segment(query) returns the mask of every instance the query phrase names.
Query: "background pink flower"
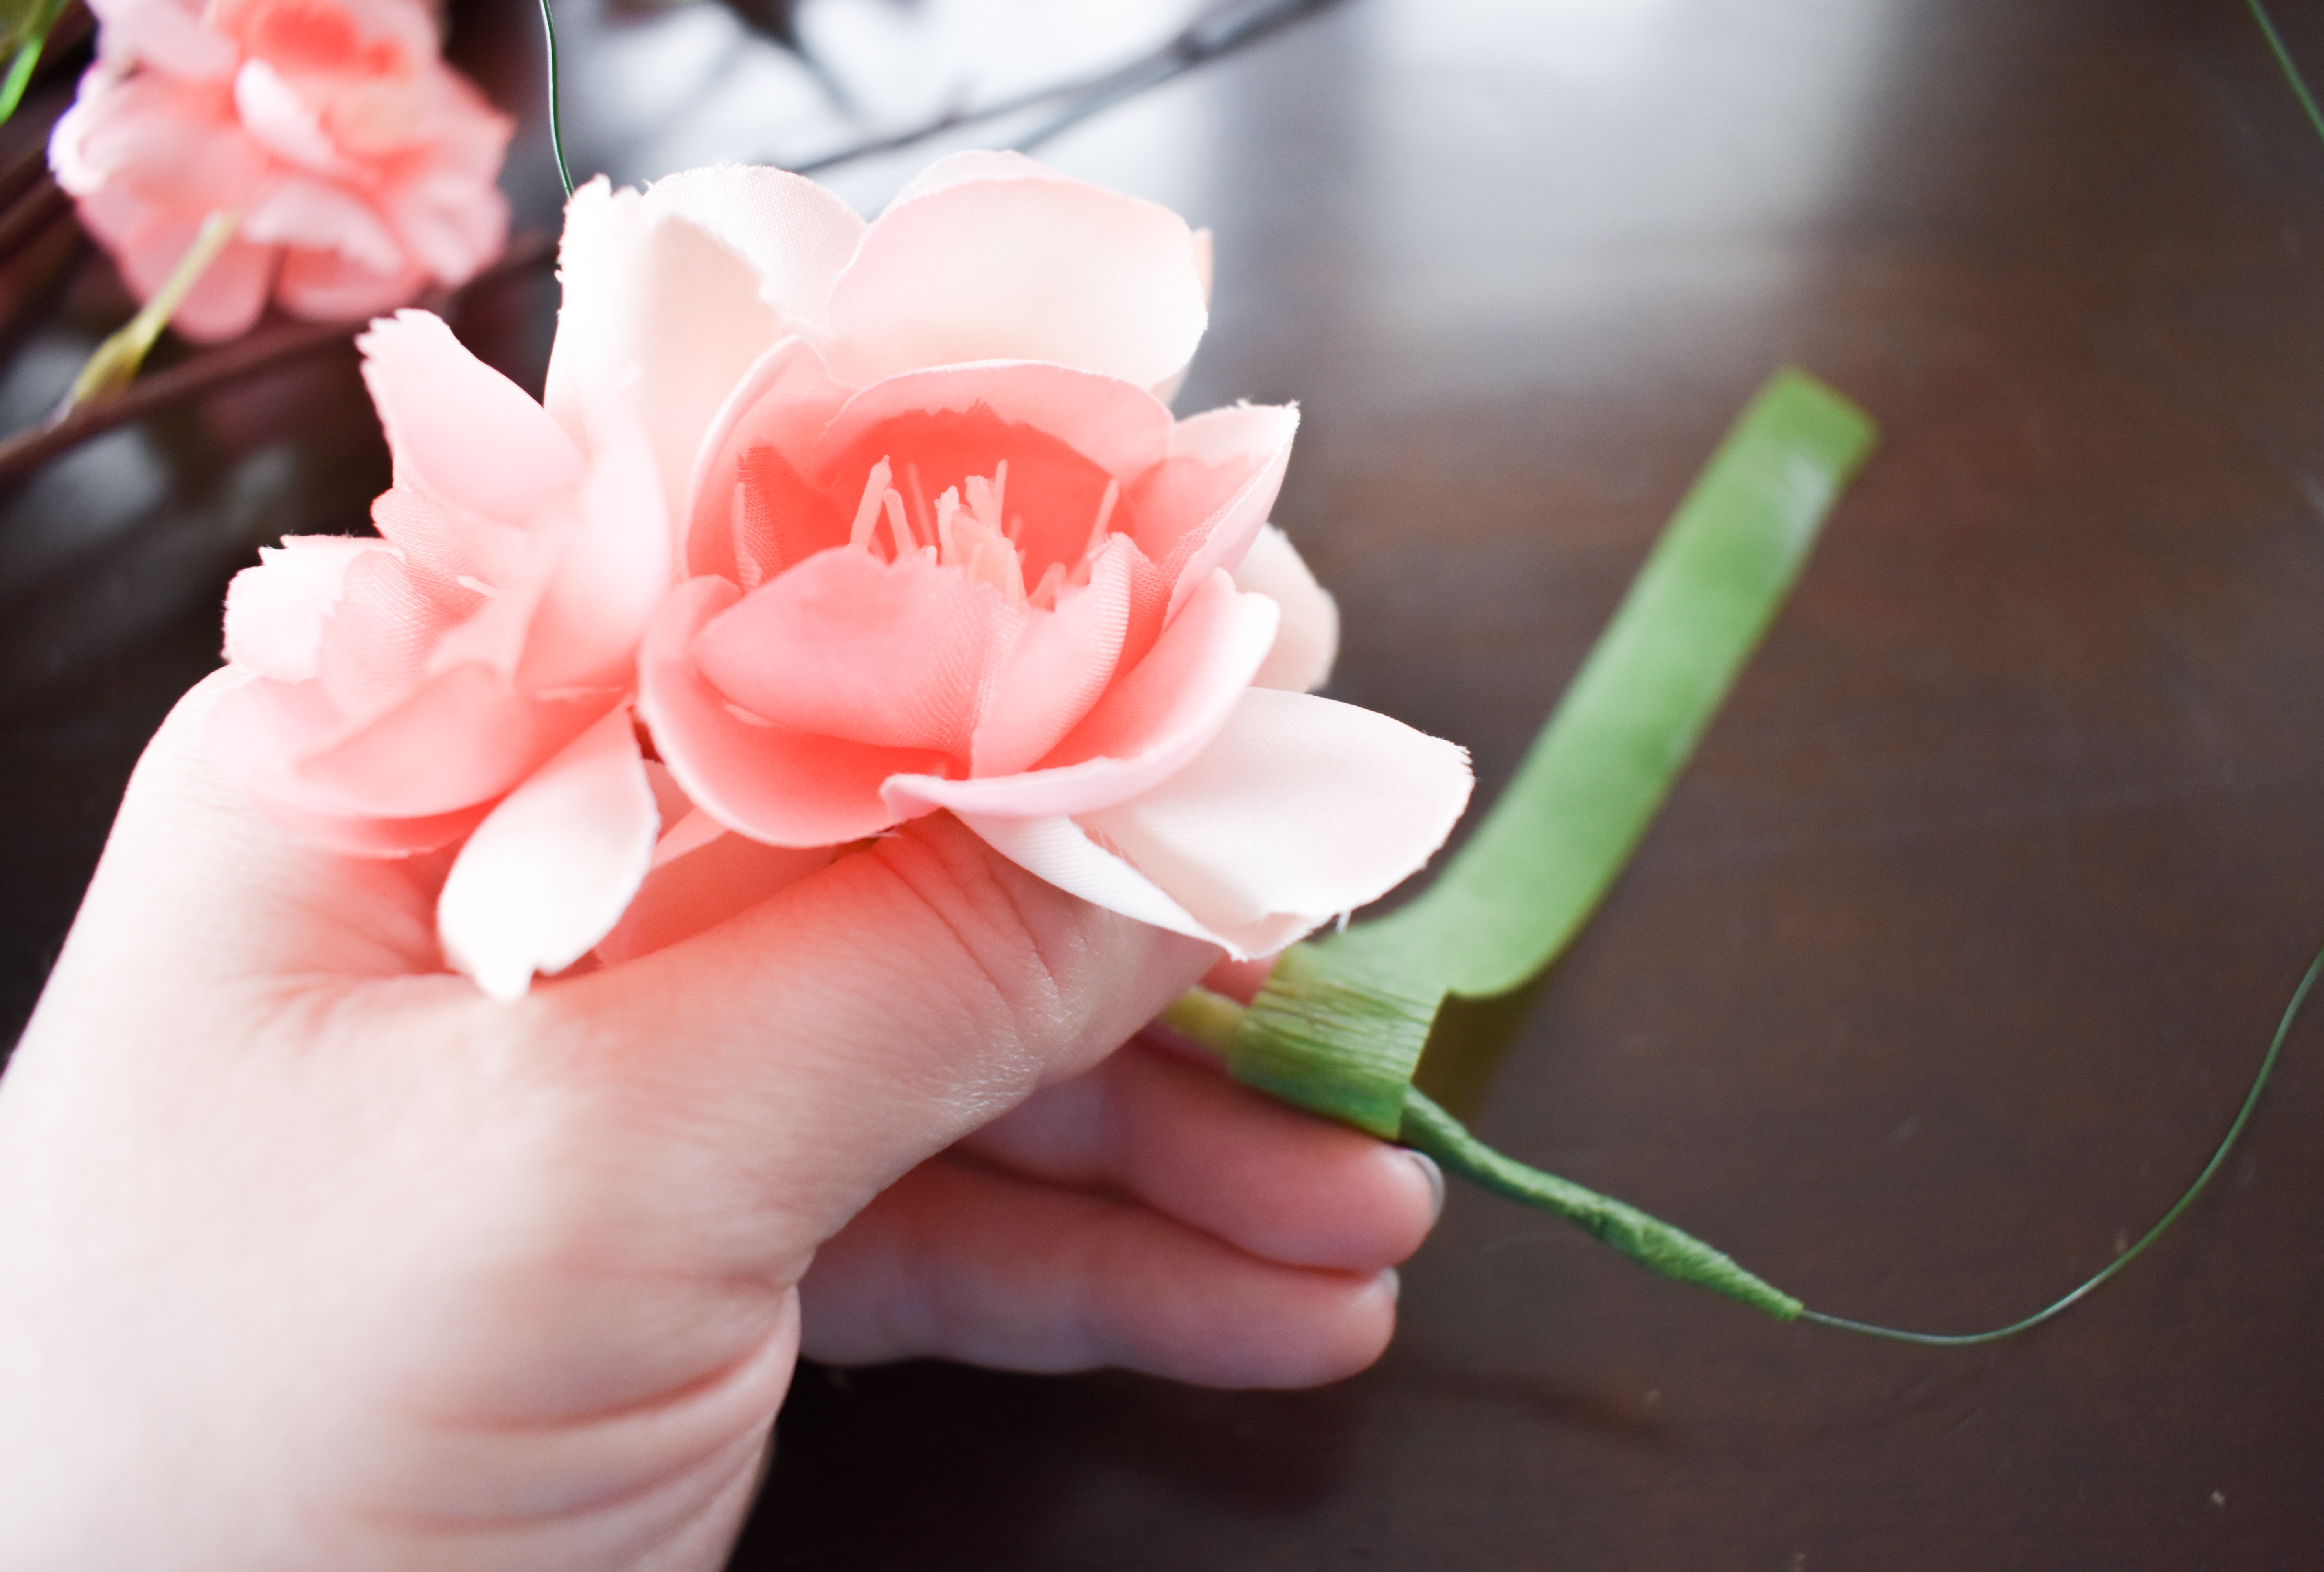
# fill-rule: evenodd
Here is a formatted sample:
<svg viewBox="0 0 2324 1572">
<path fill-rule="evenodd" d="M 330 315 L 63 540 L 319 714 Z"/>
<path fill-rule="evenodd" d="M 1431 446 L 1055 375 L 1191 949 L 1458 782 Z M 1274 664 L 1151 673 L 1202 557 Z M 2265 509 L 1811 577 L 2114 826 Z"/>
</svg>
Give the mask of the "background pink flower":
<svg viewBox="0 0 2324 1572">
<path fill-rule="evenodd" d="M 174 314 L 173 324 L 190 336 L 213 341 L 245 331 L 271 296 L 295 316 L 354 319 L 406 303 L 430 283 L 460 284 L 497 256 L 505 241 L 509 210 L 495 184 L 513 124 L 439 59 L 432 15 L 416 0 L 92 0 L 100 23 L 100 56 L 51 139 L 51 161 L 60 186 L 78 199 L 83 225 L 110 250 L 134 293 L 148 298 L 178 265 L 208 213 L 238 213 L 237 234 Z"/>
</svg>

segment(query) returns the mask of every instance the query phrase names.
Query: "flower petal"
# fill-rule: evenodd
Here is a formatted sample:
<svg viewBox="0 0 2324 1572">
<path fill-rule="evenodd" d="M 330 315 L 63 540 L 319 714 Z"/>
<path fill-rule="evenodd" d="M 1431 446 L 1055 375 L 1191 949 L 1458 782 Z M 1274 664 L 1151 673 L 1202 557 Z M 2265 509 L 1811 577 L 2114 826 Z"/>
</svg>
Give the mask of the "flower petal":
<svg viewBox="0 0 2324 1572">
<path fill-rule="evenodd" d="M 765 352 L 736 383 L 706 431 L 689 481 L 681 521 L 686 532 L 679 558 L 692 574 L 719 574 L 748 588 L 846 537 L 844 518 L 834 532 L 797 470 L 820 433 L 848 400 L 848 391 L 831 378 L 819 355 L 804 338 L 787 337 Z M 746 498 L 737 489 L 770 490 L 770 474 L 783 477 L 782 496 Z"/>
<path fill-rule="evenodd" d="M 987 360 L 1038 360 L 1113 376 L 1147 390 L 1165 382 L 1189 363 L 1207 320 L 1194 243 L 1185 221 L 1167 209 L 1066 179 L 1019 155 L 984 153 L 947 158 L 908 188 L 866 233 L 830 297 L 831 365 L 841 380 L 859 387 L 913 369 Z"/>
<path fill-rule="evenodd" d="M 276 681 L 297 684 L 317 676 L 323 623 L 340 599 L 349 565 L 361 555 L 386 550 L 378 540 L 362 538 L 286 535 L 280 547 L 260 547 L 261 565 L 238 573 L 228 587 L 225 616 L 225 654 L 229 662 Z"/>
<path fill-rule="evenodd" d="M 941 768 L 944 756 L 925 750 L 871 747 L 742 719 L 703 674 L 694 659 L 694 642 L 705 625 L 741 600 L 741 591 L 721 577 L 699 577 L 686 581 L 666 597 L 649 631 L 639 661 L 639 705 L 664 762 L 694 803 L 722 823 L 769 844 L 798 847 L 832 845 L 875 833 L 923 809 L 897 812 L 881 801 L 880 786 L 891 776 Z"/>
<path fill-rule="evenodd" d="M 1209 747 L 1185 768 L 1138 797 L 1078 817 L 1083 826 L 1121 855 L 1206 926 L 1250 951 L 1261 941 L 1277 945 L 1285 919 L 1302 932 L 1377 898 L 1416 869 L 1440 847 L 1464 807 L 1473 785 L 1464 750 L 1372 712 L 1305 694 L 1254 688 Z"/>
<path fill-rule="evenodd" d="M 1174 617 L 1193 593 L 1216 571 L 1233 568 L 1247 554 L 1280 490 L 1297 423 L 1297 410 L 1291 407 L 1238 406 L 1207 412 L 1177 424 L 1172 434 L 1170 459 L 1147 473 L 1123 499 L 1124 528 L 1172 587 L 1166 615 Z"/>
<path fill-rule="evenodd" d="M 606 686 L 626 689 L 634 678 L 634 652 L 655 608 L 672 581 L 671 540 L 651 454 L 630 399 L 617 392 L 611 405 L 594 417 L 589 434 L 593 460 L 578 500 L 579 516 L 530 622 L 518 682 L 530 690 Z"/>
<path fill-rule="evenodd" d="M 945 412 L 965 414 L 982 406 L 1002 423 L 1033 427 L 1060 441 L 1126 484 L 1171 453 L 1173 421 L 1168 409 L 1142 388 L 1113 378 L 1040 362 L 1010 362 L 902 372 L 872 384 L 852 397 L 816 444 L 817 465 L 861 443 L 872 429 L 899 417 Z"/>
<path fill-rule="evenodd" d="M 272 713 L 251 717 L 253 751 L 270 751 L 284 760 L 285 796 L 295 796 L 318 811 L 412 819 L 449 813 L 498 797 L 602 714 L 619 694 L 594 692 L 545 697 L 521 694 L 484 667 L 464 665 L 431 677 L 401 703 L 346 736 L 322 732 L 301 712 L 279 701 Z M 254 711 L 264 705 L 267 690 L 281 685 L 256 685 L 248 692 Z"/>
<path fill-rule="evenodd" d="M 1151 789 L 1193 760 L 1224 725 L 1273 641 L 1278 612 L 1266 597 L 1240 595 L 1222 572 L 1192 600 L 1135 669 L 1118 679 L 1090 714 L 1050 757 L 1048 767 L 1010 776 L 953 781 L 930 775 L 901 775 L 887 783 L 884 795 L 899 819 L 939 807 L 965 815 L 1037 818 L 1090 812 Z"/>
<path fill-rule="evenodd" d="M 1095 560 L 1088 584 L 1061 593 L 1054 611 L 1031 611 L 1014 644 L 992 665 L 970 748 L 971 777 L 1009 776 L 1032 768 L 1051 753 L 1095 705 L 1114 676 L 1129 623 L 1133 544 L 1116 537 Z"/>
<path fill-rule="evenodd" d="M 797 327 L 788 311 L 820 311 L 818 279 L 861 222 L 834 198 L 796 177 L 729 167 L 672 178 L 644 196 L 592 181 L 570 200 L 559 258 L 565 296 L 543 402 L 570 432 L 581 432 L 585 387 L 611 388 L 635 365 L 641 376 L 640 397 L 672 519 L 684 519 L 687 490 L 706 433 L 731 391 L 768 348 Z M 797 253 L 784 253 L 786 236 L 798 239 Z"/>
<path fill-rule="evenodd" d="M 861 216 L 837 194 L 805 177 L 769 167 L 723 164 L 682 171 L 654 181 L 645 196 L 646 210 L 655 220 L 678 219 L 697 225 L 742 257 L 759 279 L 759 298 L 797 327 L 819 336 L 827 320 L 829 298 L 839 274 L 859 245 L 866 227 Z"/>
<path fill-rule="evenodd" d="M 1254 686 L 1308 693 L 1324 685 L 1337 653 L 1339 617 L 1333 597 L 1322 588 L 1284 532 L 1271 524 L 1263 526 L 1248 554 L 1231 573 L 1239 590 L 1264 594 L 1276 602 L 1283 614 L 1274 647 L 1254 679 Z"/>
<path fill-rule="evenodd" d="M 837 847 L 791 848 L 770 846 L 723 829 L 708 841 L 667 860 L 657 860 L 620 922 L 596 946 L 599 959 L 612 965 L 658 950 L 715 925 L 829 864 L 837 854 Z"/>
<path fill-rule="evenodd" d="M 439 318 L 426 312 L 407 308 L 374 324 L 356 342 L 364 357 L 363 372 L 394 456 L 398 484 L 416 483 L 447 501 L 487 519 L 519 524 L 583 478 L 585 464 L 576 442 L 514 383 L 475 357 Z"/>
<path fill-rule="evenodd" d="M 1057 888 L 1104 908 L 1163 929 L 1199 939 L 1232 950 L 1236 960 L 1248 958 L 1223 936 L 1213 933 L 1122 859 L 1100 846 L 1069 817 L 1006 818 L 962 814 L 961 822 L 1000 853 Z"/>
<path fill-rule="evenodd" d="M 655 805 L 629 712 L 611 711 L 503 799 L 475 829 L 454 863 L 438 904 L 438 929 L 447 959 L 494 998 L 506 1002 L 522 996 L 536 971 L 554 975 L 587 952 L 613 927 L 646 874 L 659 826 Z"/>
<path fill-rule="evenodd" d="M 844 547 L 823 552 L 770 581 L 707 623 L 694 647 L 702 673 L 725 698 L 777 726 L 887 749 L 913 749 L 965 759 L 988 657 L 1014 634 L 1022 618 L 997 593 L 915 555 L 890 564 L 866 551 Z"/>
</svg>

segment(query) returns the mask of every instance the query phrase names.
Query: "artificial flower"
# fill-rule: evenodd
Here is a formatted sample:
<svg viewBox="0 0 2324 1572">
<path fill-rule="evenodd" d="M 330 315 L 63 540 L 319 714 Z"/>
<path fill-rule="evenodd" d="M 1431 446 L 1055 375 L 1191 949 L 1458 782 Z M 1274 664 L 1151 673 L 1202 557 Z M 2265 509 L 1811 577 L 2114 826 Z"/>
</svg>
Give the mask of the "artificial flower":
<svg viewBox="0 0 2324 1572">
<path fill-rule="evenodd" d="M 51 138 L 50 159 L 60 186 L 76 198 L 83 225 L 110 251 L 134 293 L 148 299 L 175 270 L 209 214 L 234 214 L 237 232 L 173 314 L 173 325 L 190 337 L 217 341 L 245 331 L 271 297 L 294 316 L 355 320 L 407 303 L 430 284 L 462 284 L 502 252 L 510 214 L 495 183 L 513 124 L 440 59 L 433 15 L 417 0 L 90 0 L 100 23 L 98 59 Z"/>
<path fill-rule="evenodd" d="M 233 581 L 226 614 L 226 656 L 246 678 L 214 711 L 210 743 L 222 769 L 277 819 L 312 838 L 355 854 L 401 856 L 468 836 L 443 899 L 453 935 L 503 930 L 525 951 L 520 976 L 503 992 L 577 959 L 606 932 L 644 875 L 659 821 L 628 710 L 640 636 L 671 580 L 668 528 L 641 423 L 618 389 L 569 431 L 510 382 L 475 360 L 436 317 L 409 309 L 364 336 L 364 373 L 394 457 L 394 485 L 373 507 L 380 538 L 290 537 Z"/>
<path fill-rule="evenodd" d="M 1270 951 L 1394 886 L 1443 842 L 1471 788 L 1464 754 L 1385 717 L 1314 696 L 1336 647 L 1335 611 L 1284 535 L 1267 524 L 1297 421 L 1294 409 L 1239 406 L 1177 422 L 1165 405 L 1206 325 L 1207 245 L 1172 213 L 1063 178 L 1016 155 L 964 155 L 940 162 L 870 225 L 811 181 L 767 169 L 694 170 L 637 193 L 589 185 L 569 205 L 561 259 L 564 301 L 542 408 L 474 361 L 432 317 L 409 311 L 365 338 L 366 371 L 396 457 L 396 485 L 375 507 L 381 541 L 293 538 L 233 589 L 226 653 L 251 678 L 220 703 L 212 742 L 226 770 L 281 819 L 353 851 L 392 856 L 466 834 L 438 908 L 447 958 L 503 998 L 589 952 L 610 964 L 686 937 L 908 819 L 947 811 L 1020 866 L 1101 906 L 1249 954 Z"/>
<path fill-rule="evenodd" d="M 928 813 L 949 810 L 1003 854 L 1055 884 L 1112 909 L 1247 953 L 1269 951 L 1387 890 L 1439 846 L 1465 802 L 1471 781 L 1462 751 L 1377 714 L 1307 694 L 1331 663 L 1333 611 L 1286 538 L 1264 526 L 1289 455 L 1296 410 L 1240 405 L 1176 422 L 1165 404 L 1206 326 L 1207 244 L 1168 210 L 1064 178 L 1017 154 L 964 154 L 939 162 L 869 225 L 812 183 L 770 170 L 698 170 L 637 194 L 589 187 L 572 204 L 562 258 L 567 296 L 548 388 L 550 408 L 636 368 L 688 576 L 659 608 L 641 658 L 640 708 L 663 762 L 696 811 L 752 842 L 804 850 L 850 842 Z"/>
</svg>

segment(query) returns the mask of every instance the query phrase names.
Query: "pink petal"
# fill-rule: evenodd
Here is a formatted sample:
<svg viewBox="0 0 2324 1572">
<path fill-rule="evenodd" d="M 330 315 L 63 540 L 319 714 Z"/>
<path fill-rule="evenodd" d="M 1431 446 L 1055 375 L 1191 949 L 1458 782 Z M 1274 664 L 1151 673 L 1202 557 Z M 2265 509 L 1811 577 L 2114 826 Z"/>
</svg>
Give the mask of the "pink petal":
<svg viewBox="0 0 2324 1572">
<path fill-rule="evenodd" d="M 302 799 L 318 809 L 392 818 L 416 818 L 451 812 L 498 797 L 605 712 L 619 694 L 594 692 L 543 696 L 521 694 L 483 666 L 463 666 L 431 677 L 401 704 L 349 734 L 331 739 L 294 729 L 281 739 L 290 763 L 287 772 Z"/>
<path fill-rule="evenodd" d="M 729 700 L 776 726 L 881 748 L 927 750 L 965 761 L 989 657 L 1012 637 L 1023 617 L 992 590 L 916 556 L 886 564 L 862 549 L 825 550 L 759 588 L 705 627 L 693 649 L 703 675 Z"/>
<path fill-rule="evenodd" d="M 363 805 L 323 802 L 295 773 L 300 758 L 344 733 L 343 720 L 313 683 L 289 685 L 257 679 L 222 696 L 208 725 L 210 753 L 222 775 L 284 826 L 318 843 L 356 855 L 401 856 L 432 849 L 462 835 L 481 818 L 490 804 L 479 803 L 441 814 L 401 817 L 369 813 Z"/>
<path fill-rule="evenodd" d="M 1339 622 L 1335 602 L 1320 585 L 1283 531 L 1270 524 L 1263 527 L 1244 559 L 1231 572 L 1238 590 L 1264 594 L 1276 602 L 1283 614 L 1275 644 L 1253 681 L 1254 686 L 1311 693 L 1326 681 L 1336 655 Z"/>
<path fill-rule="evenodd" d="M 233 90 L 235 106 L 244 129 L 272 154 L 294 165 L 324 173 L 336 171 L 342 161 L 319 119 L 282 77 L 265 60 L 245 60 L 235 75 Z"/>
<path fill-rule="evenodd" d="M 633 678 L 635 649 L 658 602 L 672 583 L 671 539 L 650 451 L 629 399 L 618 397 L 590 427 L 592 464 L 579 500 L 579 524 L 568 536 L 527 630 L 519 685 L 534 690 L 598 686 L 627 688 Z"/>
<path fill-rule="evenodd" d="M 1079 822 L 1204 924 L 1248 952 L 1262 952 L 1382 895 L 1416 870 L 1441 846 L 1465 805 L 1472 785 L 1465 751 L 1375 712 L 1304 694 L 1254 688 L 1209 748 L 1183 770 L 1136 798 L 1079 817 Z"/>
<path fill-rule="evenodd" d="M 1026 583 L 1034 586 L 1053 563 L 1079 567 L 1112 477 L 1099 464 L 1048 428 L 1010 420 L 988 400 L 971 396 L 966 409 L 894 408 L 875 423 L 836 426 L 817 445 L 807 473 L 810 482 L 845 500 L 850 519 L 873 466 L 885 458 L 913 526 L 924 541 L 933 538 L 933 506 L 946 488 L 963 488 L 969 476 L 992 477 L 1006 462 L 1004 511 L 1022 525 L 1018 537 Z M 1090 389 L 1121 390 L 1140 402 L 1136 407 L 1115 402 L 1115 409 L 1160 410 L 1143 394 L 1102 379 L 1080 379 L 1052 368 L 977 368 L 980 374 L 1030 369 L 1062 376 Z M 1017 393 L 1042 385 L 1043 378 L 1019 380 Z M 969 374 L 954 383 L 964 394 L 973 390 L 976 378 Z M 1003 388 L 994 389 L 1004 403 L 1020 402 Z M 1052 382 L 1047 390 L 1052 396 L 1062 390 Z"/>
<path fill-rule="evenodd" d="M 261 565 L 238 573 L 228 587 L 225 616 L 225 644 L 227 661 L 263 676 L 289 684 L 315 678 L 324 621 L 340 599 L 348 567 L 362 554 L 384 551 L 379 541 L 364 538 L 288 536 L 280 547 L 260 547 Z"/>
<path fill-rule="evenodd" d="M 99 40 L 103 57 L 109 61 L 140 61 L 175 77 L 188 78 L 224 78 L 233 71 L 240 52 L 231 39 L 202 24 L 200 7 L 172 0 L 92 0 L 88 8 L 102 23 Z"/>
<path fill-rule="evenodd" d="M 535 971 L 554 975 L 587 952 L 614 926 L 648 870 L 659 823 L 629 711 L 620 707 L 607 713 L 499 803 L 473 832 L 453 865 L 438 903 L 438 928 L 447 959 L 496 999 L 506 1003 L 524 995 Z"/>
<path fill-rule="evenodd" d="M 341 574 L 338 596 L 318 626 L 317 677 L 335 705 L 354 722 L 359 723 L 400 703 L 420 685 L 431 670 L 430 657 L 444 631 L 474 609 L 481 598 L 456 584 L 435 584 L 410 574 L 396 551 L 383 547 L 353 556 Z M 449 602 L 433 592 L 448 592 Z"/>
<path fill-rule="evenodd" d="M 1168 409 L 1142 388 L 1112 378 L 1038 362 L 1016 362 L 908 372 L 884 379 L 854 395 L 831 422 L 816 448 L 819 462 L 861 443 L 872 429 L 902 416 L 944 412 L 964 414 L 982 407 L 1004 424 L 1033 427 L 1060 441 L 1125 484 L 1170 454 L 1174 425 Z"/>
<path fill-rule="evenodd" d="M 837 844 L 878 832 L 912 814 L 893 812 L 881 800 L 880 785 L 892 775 L 941 767 L 944 757 L 922 750 L 875 748 L 755 722 L 739 716 L 694 662 L 693 645 L 703 626 L 741 600 L 741 591 L 721 577 L 699 577 L 687 581 L 667 596 L 649 631 L 639 661 L 639 704 L 663 761 L 696 804 L 726 825 L 769 844 L 799 847 Z"/>
<path fill-rule="evenodd" d="M 1230 948 L 1227 940 L 1208 929 L 1126 861 L 1098 845 L 1070 817 L 1009 818 L 960 814 L 963 823 L 1002 855 L 1056 887 L 1099 906 L 1153 925 Z"/>
<path fill-rule="evenodd" d="M 416 298 L 429 282 L 424 270 L 407 259 L 390 271 L 381 271 L 332 250 L 286 248 L 272 286 L 274 299 L 289 315 L 313 321 L 358 321 L 392 309 Z"/>
<path fill-rule="evenodd" d="M 374 324 L 356 341 L 364 356 L 364 374 L 394 455 L 398 483 L 416 483 L 446 501 L 489 519 L 521 524 L 549 501 L 579 483 L 585 472 L 583 456 L 572 438 L 515 384 L 470 354 L 440 319 L 423 311 L 405 310 Z"/>
<path fill-rule="evenodd" d="M 816 292 L 795 275 L 813 275 L 839 229 L 831 198 L 791 176 L 769 180 L 728 169 L 664 182 L 645 197 L 592 182 L 570 201 L 560 259 L 565 300 L 544 402 L 569 430 L 579 432 L 584 387 L 610 388 L 633 366 L 670 518 L 685 519 L 686 492 L 707 430 L 733 388 L 764 351 L 793 328 L 782 305 L 768 303 L 761 287 Z M 788 225 L 801 236 L 802 255 L 788 262 L 776 256 Z M 721 234 L 743 235 L 749 244 L 736 250 Z"/>
<path fill-rule="evenodd" d="M 382 538 L 396 547 L 413 573 L 447 584 L 467 576 L 493 585 L 516 581 L 534 557 L 534 544 L 522 527 L 530 519 L 504 524 L 452 506 L 432 493 L 409 485 L 399 485 L 381 493 L 372 503 L 371 518 Z"/>
<path fill-rule="evenodd" d="M 1051 756 L 1048 767 L 1011 776 L 961 780 L 903 775 L 887 783 L 884 795 L 899 819 L 938 807 L 966 815 L 1032 818 L 1086 813 L 1148 791 L 1185 766 L 1224 725 L 1273 641 L 1278 612 L 1265 597 L 1239 595 L 1222 573 L 1194 596 L 1135 669 L 1118 679 L 1091 713 Z"/>
<path fill-rule="evenodd" d="M 1032 611 L 1014 645 L 993 665 L 970 749 L 972 777 L 1010 776 L 1032 768 L 1051 753 L 1093 708 L 1113 678 L 1129 622 L 1132 543 L 1116 537 L 1099 556 L 1087 584 L 1061 593 L 1054 611 Z"/>
<path fill-rule="evenodd" d="M 772 168 L 726 164 L 687 170 L 654 181 L 645 198 L 648 212 L 659 220 L 681 220 L 699 226 L 744 260 L 759 280 L 759 297 L 798 328 L 820 336 L 834 283 L 859 244 L 867 225 L 843 198 L 809 179 Z"/>
<path fill-rule="evenodd" d="M 830 378 L 820 357 L 804 339 L 789 336 L 766 351 L 737 383 L 706 429 L 689 482 L 683 521 L 687 533 L 680 558 L 693 574 L 721 574 L 747 588 L 844 538 L 849 518 L 839 518 L 800 477 L 795 464 L 845 402 L 848 391 Z M 737 488 L 760 493 L 745 499 Z"/>
<path fill-rule="evenodd" d="M 239 234 L 253 243 L 285 245 L 335 253 L 371 275 L 385 277 L 405 273 L 410 266 L 399 243 L 378 213 L 355 195 L 321 178 L 286 173 L 271 181 L 242 214 Z"/>
<path fill-rule="evenodd" d="M 1109 375 L 1147 390 L 1174 375 L 1190 361 L 1207 320 L 1192 238 L 1184 221 L 1166 208 L 1065 179 L 1016 154 L 982 154 L 945 161 L 913 185 L 870 227 L 831 295 L 832 367 L 841 380 L 861 387 L 904 371 L 988 360 L 1038 360 Z"/>
<path fill-rule="evenodd" d="M 599 958 L 610 965 L 659 950 L 717 924 L 828 865 L 836 854 L 835 847 L 799 849 L 770 846 L 723 830 L 708 841 L 671 860 L 658 860 L 619 923 L 596 947 Z"/>
<path fill-rule="evenodd" d="M 1171 459 L 1149 472 L 1123 497 L 1123 525 L 1172 586 L 1167 614 L 1174 617 L 1188 597 L 1216 571 L 1231 568 L 1242 560 L 1269 511 L 1281 485 L 1297 423 L 1296 408 L 1240 406 L 1205 413 L 1178 424 L 1172 432 Z"/>
</svg>

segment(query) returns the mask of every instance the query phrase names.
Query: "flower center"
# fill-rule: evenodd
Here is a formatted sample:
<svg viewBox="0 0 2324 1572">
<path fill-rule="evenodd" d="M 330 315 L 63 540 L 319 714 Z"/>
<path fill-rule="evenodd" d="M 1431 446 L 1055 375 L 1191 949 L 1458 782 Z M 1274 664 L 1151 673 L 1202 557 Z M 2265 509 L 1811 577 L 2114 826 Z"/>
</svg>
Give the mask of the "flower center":
<svg viewBox="0 0 2324 1572">
<path fill-rule="evenodd" d="M 1106 543 L 1120 490 L 1119 483 L 1110 477 L 1079 559 L 1070 569 L 1064 561 L 1052 561 L 1031 591 L 1026 589 L 1022 516 L 1005 512 L 1008 460 L 1000 460 L 991 476 L 969 474 L 959 487 L 948 487 L 930 505 L 915 464 L 907 463 L 899 488 L 890 456 L 884 456 L 870 469 L 850 530 L 849 546 L 879 556 L 883 538 L 890 563 L 914 554 L 936 565 L 956 569 L 1001 593 L 1013 606 L 1051 611 L 1061 590 L 1086 583 L 1090 565 Z"/>
</svg>

